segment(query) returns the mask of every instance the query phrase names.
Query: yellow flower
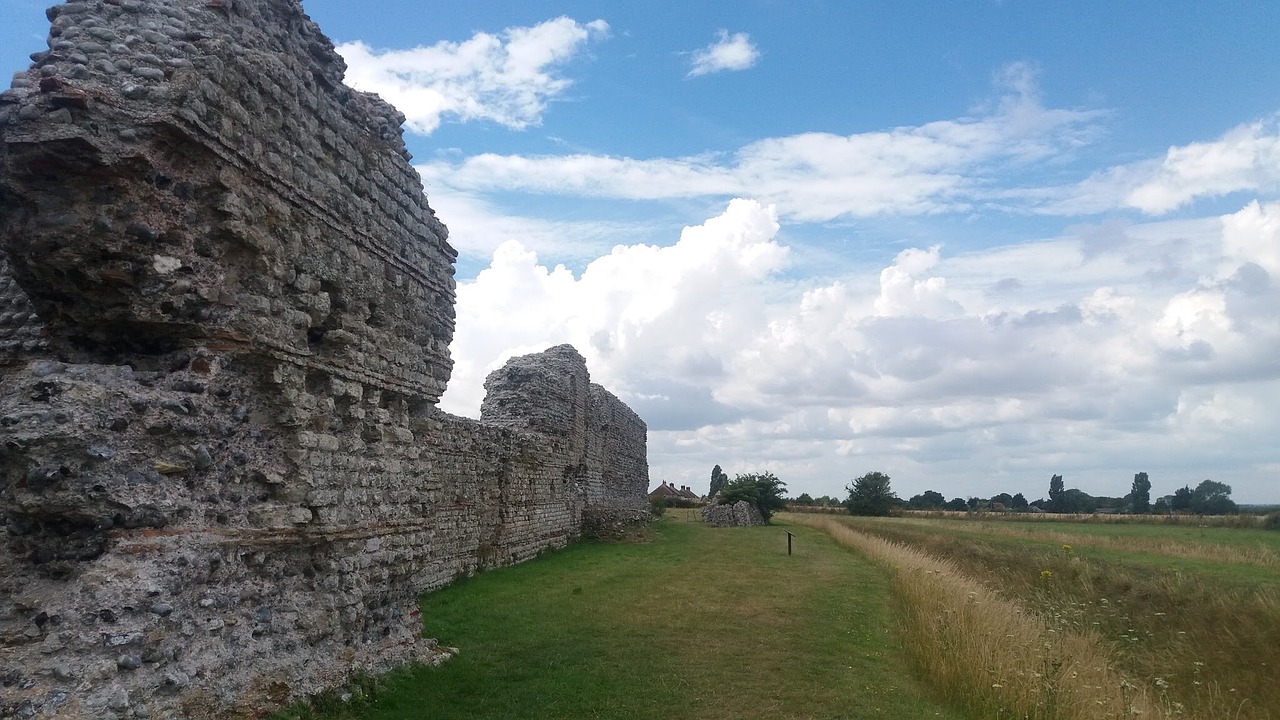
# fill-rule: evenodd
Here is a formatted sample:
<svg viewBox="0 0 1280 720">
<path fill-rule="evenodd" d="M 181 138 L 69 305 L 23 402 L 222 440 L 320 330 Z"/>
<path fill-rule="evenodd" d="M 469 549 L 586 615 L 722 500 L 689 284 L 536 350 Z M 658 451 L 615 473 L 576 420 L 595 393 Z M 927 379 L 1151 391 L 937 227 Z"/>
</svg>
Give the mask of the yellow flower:
<svg viewBox="0 0 1280 720">
<path fill-rule="evenodd" d="M 1040 575 L 1041 575 L 1042 579 L 1047 580 L 1051 579 L 1053 575 L 1052 571 L 1047 569 L 1041 571 Z"/>
</svg>

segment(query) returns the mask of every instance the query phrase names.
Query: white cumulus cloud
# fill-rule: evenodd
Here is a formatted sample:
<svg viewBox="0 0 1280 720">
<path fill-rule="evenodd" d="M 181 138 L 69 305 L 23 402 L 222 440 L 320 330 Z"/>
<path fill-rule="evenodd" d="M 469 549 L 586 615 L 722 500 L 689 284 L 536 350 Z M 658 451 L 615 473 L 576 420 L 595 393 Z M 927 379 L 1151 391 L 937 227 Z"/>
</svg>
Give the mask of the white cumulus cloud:
<svg viewBox="0 0 1280 720">
<path fill-rule="evenodd" d="M 548 103 L 570 87 L 571 81 L 559 74 L 561 67 L 579 53 L 587 42 L 607 36 L 609 28 L 603 19 L 583 24 L 565 16 L 530 27 L 513 27 L 496 34 L 482 32 L 463 42 L 443 42 L 407 50 L 376 50 L 359 41 L 341 44 L 337 49 L 348 65 L 345 83 L 357 89 L 376 93 L 405 113 L 408 130 L 429 135 L 447 118 L 459 121 L 488 120 L 517 130 L 539 123 Z"/>
<path fill-rule="evenodd" d="M 723 213 L 700 226 L 686 228 L 673 246 L 661 247 L 646 245 L 619 246 L 591 262 L 578 277 L 562 266 L 547 268 L 516 240 L 499 246 L 489 267 L 458 287 L 457 332 L 452 348 L 456 371 L 441 406 L 455 412 L 472 415 L 478 410 L 483 378 L 510 356 L 564 342 L 573 343 L 590 361 L 593 374 L 625 397 L 629 393 L 666 398 L 692 378 L 721 374 L 723 348 L 734 345 L 745 323 L 755 323 L 756 313 L 742 313 L 752 307 L 762 312 L 765 300 L 756 293 L 762 279 L 786 267 L 788 250 L 772 240 L 778 228 L 775 210 L 752 201 L 734 200 Z M 681 397 L 695 408 L 699 398 Z"/>
<path fill-rule="evenodd" d="M 653 477 L 699 486 L 713 463 L 737 472 L 771 468 L 797 493 L 840 495 L 849 479 L 873 469 L 890 473 L 900 495 L 938 488 L 951 495 L 990 494 L 996 486 L 1029 492 L 1055 472 L 1094 495 L 1123 493 L 1116 480 L 1146 470 L 1165 492 L 1206 476 L 1232 483 L 1241 501 L 1264 497 L 1279 420 L 1269 408 L 1280 399 L 1280 283 L 1273 274 L 1277 206 L 1252 203 L 1223 219 L 1128 226 L 1118 238 L 1125 246 L 1092 252 L 1085 228 L 1059 238 L 955 255 L 938 246 L 907 248 L 884 268 L 859 269 L 825 282 L 798 280 L 788 274 L 794 252 L 776 240 L 780 228 L 774 209 L 754 201 L 733 200 L 720 215 L 685 230 L 672 245 L 619 245 L 578 273 L 543 264 L 533 251 L 513 241 L 499 246 L 487 268 L 458 290 L 458 332 L 452 348 L 457 370 L 441 406 L 455 412 L 476 413 L 484 376 L 510 356 L 570 341 L 586 356 L 593 378 L 618 392 L 649 424 Z M 1170 270 L 1168 256 L 1186 259 L 1190 267 Z"/>
<path fill-rule="evenodd" d="M 738 71 L 748 69 L 754 66 L 760 57 L 760 52 L 752 43 L 747 33 L 735 33 L 731 35 L 726 29 L 720 29 L 717 35 L 717 40 L 708 45 L 693 52 L 691 58 L 691 68 L 688 75 L 693 77 L 725 71 Z"/>
<path fill-rule="evenodd" d="M 1280 282 L 1280 202 L 1261 204 L 1255 200 L 1238 212 L 1223 218 L 1223 238 L 1227 257 L 1235 266 L 1250 262 L 1256 263 L 1269 274 L 1272 282 Z"/>
</svg>

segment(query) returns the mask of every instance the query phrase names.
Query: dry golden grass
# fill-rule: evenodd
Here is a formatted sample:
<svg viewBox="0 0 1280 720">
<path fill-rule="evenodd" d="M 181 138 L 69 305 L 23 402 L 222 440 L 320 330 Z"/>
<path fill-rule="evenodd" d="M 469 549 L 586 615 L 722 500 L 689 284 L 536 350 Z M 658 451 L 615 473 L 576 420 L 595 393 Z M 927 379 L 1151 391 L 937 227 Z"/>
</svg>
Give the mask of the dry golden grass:
<svg viewBox="0 0 1280 720">
<path fill-rule="evenodd" d="M 1280 591 L 1280 572 L 1265 559 L 1280 551 L 1280 534 L 1259 529 L 1146 523 L 1133 524 L 989 521 L 982 513 L 965 518 L 858 518 L 845 516 L 834 521 L 887 542 L 901 544 L 947 562 L 968 577 L 984 581 L 993 592 L 1044 619 L 1057 633 L 1085 633 L 1099 638 L 1113 668 L 1138 685 L 1168 714 L 1192 718 L 1230 718 L 1234 720 L 1273 720 L 1280 716 Z"/>
<path fill-rule="evenodd" d="M 832 519 L 789 514 L 786 521 L 824 529 L 844 545 L 860 551 L 894 570 L 893 590 L 899 604 L 906 648 L 928 678 L 950 702 L 963 706 L 982 717 L 1052 720 L 1090 720 L 1121 717 L 1165 718 L 1169 714 L 1148 693 L 1113 670 L 1105 650 L 1097 637 L 1088 632 L 1062 632 L 1051 622 L 1030 613 L 959 571 L 955 565 L 904 545 L 861 533 Z"/>
</svg>

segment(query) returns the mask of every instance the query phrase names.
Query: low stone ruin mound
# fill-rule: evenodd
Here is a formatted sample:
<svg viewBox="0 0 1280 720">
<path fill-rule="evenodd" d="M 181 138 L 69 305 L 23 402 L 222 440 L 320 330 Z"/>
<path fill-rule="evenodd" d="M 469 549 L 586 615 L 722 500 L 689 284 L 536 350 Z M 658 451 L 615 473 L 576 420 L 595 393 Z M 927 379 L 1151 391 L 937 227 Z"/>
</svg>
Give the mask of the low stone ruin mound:
<svg viewBox="0 0 1280 720">
<path fill-rule="evenodd" d="M 767 524 L 758 509 L 754 505 L 744 500 L 729 504 L 709 505 L 701 509 L 701 515 L 704 522 L 716 527 L 745 526 L 762 526 Z"/>
</svg>

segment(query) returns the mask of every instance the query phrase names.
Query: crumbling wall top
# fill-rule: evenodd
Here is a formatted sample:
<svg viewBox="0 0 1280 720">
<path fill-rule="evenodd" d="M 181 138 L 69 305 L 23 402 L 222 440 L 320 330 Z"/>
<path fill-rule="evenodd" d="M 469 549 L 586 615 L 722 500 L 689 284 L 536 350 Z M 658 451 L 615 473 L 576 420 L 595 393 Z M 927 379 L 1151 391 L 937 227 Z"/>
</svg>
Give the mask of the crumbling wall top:
<svg viewBox="0 0 1280 720">
<path fill-rule="evenodd" d="M 488 376 L 484 384 L 486 395 L 481 407 L 481 421 L 486 424 L 540 432 L 552 435 L 582 434 L 587 417 L 587 399 L 590 380 L 584 359 L 572 345 L 562 344 L 539 353 L 513 357 L 505 365 Z"/>
<path fill-rule="evenodd" d="M 427 201 L 403 143 L 400 113 L 377 97 L 342 85 L 345 64 L 296 0 L 123 0 L 116 2 L 70 2 L 52 7 L 49 45 L 0 97 L 0 228 L 12 275 L 48 326 L 50 340 L 62 354 L 109 360 L 123 352 L 165 352 L 178 345 L 215 341 L 283 354 L 332 374 L 374 382 L 410 398 L 434 403 L 443 391 L 452 367 L 448 352 L 454 325 L 453 249 Z"/>
</svg>

